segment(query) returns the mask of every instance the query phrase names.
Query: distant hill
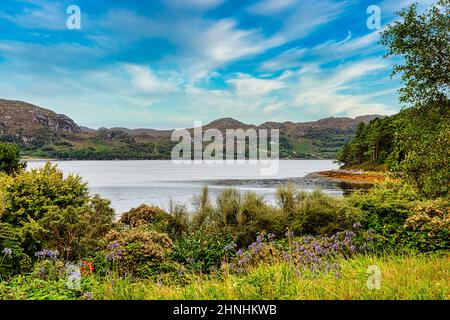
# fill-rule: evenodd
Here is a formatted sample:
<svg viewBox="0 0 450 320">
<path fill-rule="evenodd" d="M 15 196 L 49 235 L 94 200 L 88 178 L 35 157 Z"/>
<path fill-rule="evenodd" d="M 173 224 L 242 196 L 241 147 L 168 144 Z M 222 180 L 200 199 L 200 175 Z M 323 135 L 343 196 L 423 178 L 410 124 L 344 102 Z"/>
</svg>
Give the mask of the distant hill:
<svg viewBox="0 0 450 320">
<path fill-rule="evenodd" d="M 20 144 L 39 144 L 41 138 L 49 142 L 54 141 L 60 136 L 68 136 L 82 132 L 80 128 L 72 119 L 64 115 L 57 114 L 53 111 L 23 102 L 0 99 L 0 134 L 4 140 L 13 141 Z"/>
<path fill-rule="evenodd" d="M 172 130 L 113 128 L 101 128 L 97 130 L 77 125 L 70 117 L 24 102 L 0 99 L 0 140 L 14 142 L 21 146 L 23 155 L 47 157 L 62 159 L 169 159 L 174 143 L 170 141 Z M 384 117 L 379 115 L 367 115 L 354 118 L 340 117 L 332 117 L 315 121 L 295 123 L 291 122 L 267 122 L 259 125 L 247 124 L 231 118 L 218 119 L 204 126 L 204 130 L 211 128 L 216 128 L 223 132 L 227 129 L 264 129 L 280 129 L 280 155 L 284 158 L 334 158 L 337 151 L 354 135 L 357 125 L 362 122 L 367 123 L 378 117 Z"/>
</svg>

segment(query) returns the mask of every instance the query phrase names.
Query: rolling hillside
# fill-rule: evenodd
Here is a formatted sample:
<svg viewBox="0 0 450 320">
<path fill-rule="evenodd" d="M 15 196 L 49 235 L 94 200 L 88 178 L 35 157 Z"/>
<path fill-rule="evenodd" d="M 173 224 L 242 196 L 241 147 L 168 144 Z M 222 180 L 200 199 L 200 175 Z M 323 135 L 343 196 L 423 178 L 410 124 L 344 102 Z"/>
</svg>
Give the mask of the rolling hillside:
<svg viewBox="0 0 450 320">
<path fill-rule="evenodd" d="M 169 159 L 174 143 L 170 141 L 171 130 L 111 128 L 92 129 L 80 126 L 67 116 L 58 114 L 50 110 L 24 102 L 0 99 L 0 139 L 4 141 L 13 142 L 20 146 L 23 155 L 38 157 L 48 157 L 60 159 Z M 258 125 L 246 124 L 231 118 L 222 118 L 205 125 L 204 129 L 215 128 L 223 132 L 227 129 L 248 128 L 263 129 L 280 129 L 280 157 L 285 158 L 307 158 L 311 159 L 334 158 L 338 150 L 353 136 L 357 126 L 361 122 L 367 123 L 379 115 L 368 115 L 358 117 L 354 119 L 345 117 L 332 117 L 315 121 L 298 123 L 288 122 L 268 122 Z"/>
</svg>

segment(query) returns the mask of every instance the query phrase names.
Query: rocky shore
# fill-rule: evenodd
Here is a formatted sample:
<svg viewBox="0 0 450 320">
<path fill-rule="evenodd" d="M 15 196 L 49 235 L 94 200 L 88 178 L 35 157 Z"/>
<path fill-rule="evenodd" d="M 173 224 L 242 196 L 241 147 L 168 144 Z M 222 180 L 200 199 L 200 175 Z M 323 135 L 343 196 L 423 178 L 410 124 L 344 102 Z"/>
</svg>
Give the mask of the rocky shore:
<svg viewBox="0 0 450 320">
<path fill-rule="evenodd" d="M 358 183 L 371 184 L 385 180 L 385 174 L 382 172 L 377 172 L 358 170 L 351 170 L 335 169 L 337 170 L 332 170 L 317 172 L 316 174 L 320 176 L 328 178 L 345 182 L 354 183 Z"/>
</svg>

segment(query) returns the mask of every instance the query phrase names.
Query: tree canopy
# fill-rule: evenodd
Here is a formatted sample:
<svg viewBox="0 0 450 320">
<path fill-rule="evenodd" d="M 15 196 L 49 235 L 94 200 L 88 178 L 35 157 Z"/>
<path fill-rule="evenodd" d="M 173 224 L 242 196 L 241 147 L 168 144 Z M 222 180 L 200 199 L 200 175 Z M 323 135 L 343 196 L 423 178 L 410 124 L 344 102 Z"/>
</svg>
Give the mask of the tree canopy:
<svg viewBox="0 0 450 320">
<path fill-rule="evenodd" d="M 361 125 L 358 129 L 354 138 L 340 152 L 338 160 L 346 165 L 377 164 L 386 164 L 389 169 L 407 182 L 415 186 L 422 195 L 429 197 L 449 196 L 450 169 L 450 89 L 450 0 L 441 0 L 420 15 L 415 4 L 399 12 L 400 20 L 388 26 L 381 36 L 381 43 L 387 46 L 388 50 L 386 57 L 399 56 L 401 61 L 393 67 L 393 75 L 400 74 L 404 86 L 399 90 L 400 101 L 406 105 L 399 114 L 385 119 L 376 119 L 367 126 Z"/>
</svg>

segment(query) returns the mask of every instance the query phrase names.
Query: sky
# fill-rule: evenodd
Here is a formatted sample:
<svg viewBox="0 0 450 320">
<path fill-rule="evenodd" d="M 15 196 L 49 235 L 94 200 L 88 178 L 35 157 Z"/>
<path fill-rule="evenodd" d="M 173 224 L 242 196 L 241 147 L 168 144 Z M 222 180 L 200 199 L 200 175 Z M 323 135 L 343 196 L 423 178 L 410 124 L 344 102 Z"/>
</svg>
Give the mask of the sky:
<svg viewBox="0 0 450 320">
<path fill-rule="evenodd" d="M 149 1 L 99 0 L 0 0 L 0 98 L 26 101 L 67 115 L 81 125 L 90 127 L 167 128 L 192 127 L 194 121 L 209 122 L 218 118 L 231 117 L 247 123 L 258 124 L 268 121 L 285 121 L 302 122 L 334 116 L 352 117 L 369 114 L 393 114 L 400 110 L 397 91 L 401 84 L 399 79 L 390 77 L 394 60 L 381 58 L 386 51 L 379 43 L 379 33 L 396 18 L 394 12 L 412 3 L 408 0 L 361 1 L 301 0 L 171 0 Z M 366 11 L 370 5 L 377 5 L 381 11 L 381 24 L 379 29 L 368 28 L 367 19 L 372 15 Z M 80 29 L 69 29 L 66 23 L 71 15 L 66 9 L 73 4 L 80 8 Z M 421 9 L 436 1 L 418 0 Z"/>
</svg>

